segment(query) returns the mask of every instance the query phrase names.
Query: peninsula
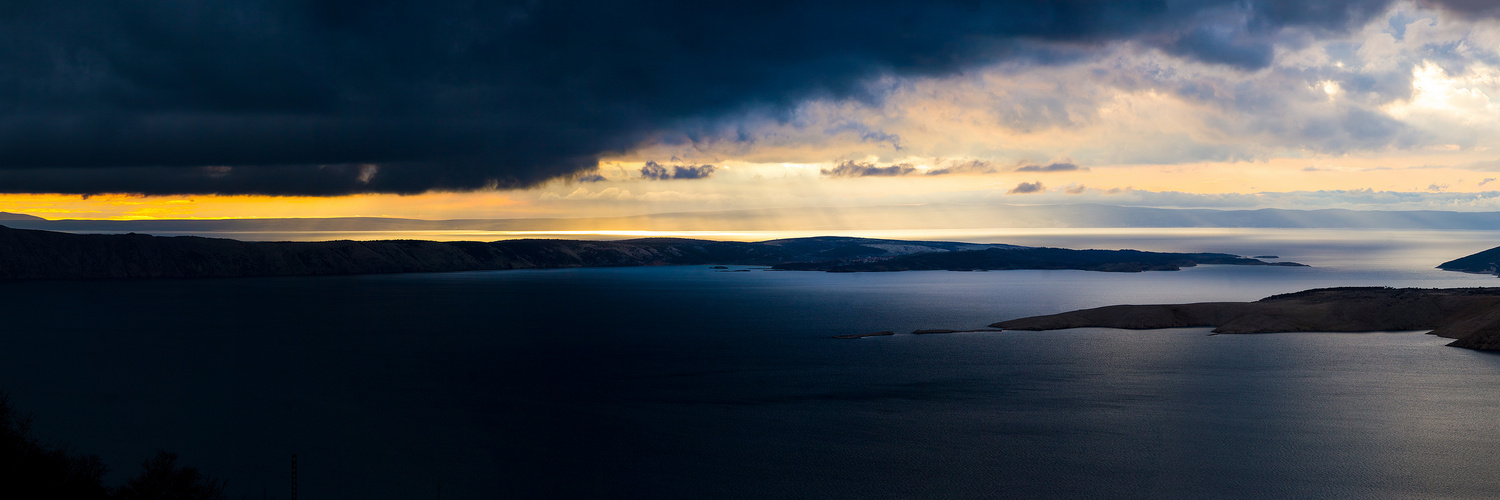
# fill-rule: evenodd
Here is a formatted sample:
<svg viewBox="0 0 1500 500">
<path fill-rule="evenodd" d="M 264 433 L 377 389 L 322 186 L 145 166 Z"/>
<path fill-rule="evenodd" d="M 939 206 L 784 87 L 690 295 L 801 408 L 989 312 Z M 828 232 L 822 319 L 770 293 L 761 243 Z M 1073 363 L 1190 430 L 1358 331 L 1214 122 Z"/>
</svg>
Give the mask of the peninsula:
<svg viewBox="0 0 1500 500">
<path fill-rule="evenodd" d="M 1443 263 L 1437 266 L 1438 269 L 1460 272 L 1484 274 L 1500 275 L 1500 247 L 1493 248 Z"/>
<path fill-rule="evenodd" d="M 485 242 L 442 242 L 411 240 L 297 242 L 253 242 L 192 236 L 162 237 L 139 234 L 76 234 L 0 227 L 0 279 L 70 279 L 288 276 L 558 268 L 725 264 L 769 266 L 784 270 L 855 271 L 1016 269 L 1067 269 L 1125 272 L 1172 270 L 1203 264 L 1256 265 L 1292 265 L 1217 253 L 1168 253 L 1127 250 L 1076 250 L 955 242 L 891 240 L 843 237 L 818 237 L 749 242 L 733 242 L 670 238 L 653 238 L 613 241 L 526 239 Z"/>
<path fill-rule="evenodd" d="M 1219 302 L 1153 305 L 1119 305 L 1003 321 L 989 326 L 1009 330 L 1051 330 L 1088 327 L 1143 329 L 1194 327 L 1216 327 L 1212 332 L 1230 334 L 1286 332 L 1349 332 L 1431 330 L 1430 334 L 1456 340 L 1447 345 L 1479 350 L 1500 350 L 1500 288 L 1422 289 L 1410 288 L 1346 287 L 1317 289 L 1268 297 L 1252 302 Z"/>
</svg>

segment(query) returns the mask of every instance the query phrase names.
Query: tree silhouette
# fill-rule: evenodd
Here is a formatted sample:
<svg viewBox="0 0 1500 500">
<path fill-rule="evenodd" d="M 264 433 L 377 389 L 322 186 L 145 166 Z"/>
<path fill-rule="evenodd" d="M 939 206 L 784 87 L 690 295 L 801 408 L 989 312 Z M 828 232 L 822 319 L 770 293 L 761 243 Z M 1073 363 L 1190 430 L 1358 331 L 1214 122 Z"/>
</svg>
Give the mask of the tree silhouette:
<svg viewBox="0 0 1500 500">
<path fill-rule="evenodd" d="M 143 462 L 143 472 L 112 492 L 102 483 L 106 468 L 98 456 L 77 454 L 64 447 L 47 446 L 31 435 L 31 415 L 17 413 L 10 404 L 8 395 L 0 390 L 0 498 L 23 500 L 37 499 L 62 500 L 220 500 L 226 499 L 224 482 L 206 475 L 192 467 L 178 467 L 176 454 L 160 450 L 155 457 Z"/>
<path fill-rule="evenodd" d="M 76 454 L 65 448 L 47 446 L 31 435 L 31 416 L 17 413 L 11 406 L 7 395 L 0 391 L 0 497 L 9 498 L 88 499 L 109 499 L 108 491 L 101 481 L 106 469 L 98 456 Z"/>
<path fill-rule="evenodd" d="M 222 500 L 226 499 L 224 482 L 203 474 L 193 467 L 180 467 L 175 463 L 179 455 L 159 450 L 156 456 L 143 462 L 144 473 L 129 481 L 115 492 L 114 498 L 121 500 Z"/>
</svg>

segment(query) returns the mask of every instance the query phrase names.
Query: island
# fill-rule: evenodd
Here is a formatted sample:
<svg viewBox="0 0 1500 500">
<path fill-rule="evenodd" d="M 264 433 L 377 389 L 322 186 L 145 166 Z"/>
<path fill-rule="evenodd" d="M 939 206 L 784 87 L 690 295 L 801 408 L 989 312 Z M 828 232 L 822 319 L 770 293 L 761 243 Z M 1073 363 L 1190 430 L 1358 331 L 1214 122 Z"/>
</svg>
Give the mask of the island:
<svg viewBox="0 0 1500 500">
<path fill-rule="evenodd" d="M 1143 252 L 1134 250 L 1078 250 L 954 242 L 893 240 L 827 236 L 750 242 L 715 241 L 677 238 L 651 238 L 611 241 L 540 239 L 444 242 L 413 240 L 295 242 L 253 242 L 192 236 L 161 237 L 142 234 L 77 234 L 0 227 L 0 280 L 53 279 L 171 278 L 336 275 L 423 272 L 674 265 L 736 265 L 769 266 L 777 270 L 811 270 L 837 272 L 916 270 L 1062 269 L 1123 272 L 1178 269 L 1203 264 L 1296 266 L 1301 264 L 1267 262 L 1228 254 Z"/>
<path fill-rule="evenodd" d="M 1131 330 L 1194 327 L 1214 327 L 1213 333 L 1238 334 L 1284 332 L 1356 332 L 1430 330 L 1432 335 L 1454 339 L 1450 346 L 1489 351 L 1500 350 L 1500 288 L 1421 289 L 1417 288 L 1344 287 L 1316 289 L 1267 297 L 1253 302 L 1219 302 L 1149 305 L 1118 305 L 1002 321 L 989 326 L 1006 330 L 1052 330 L 1089 327 L 1115 328 Z"/>
</svg>

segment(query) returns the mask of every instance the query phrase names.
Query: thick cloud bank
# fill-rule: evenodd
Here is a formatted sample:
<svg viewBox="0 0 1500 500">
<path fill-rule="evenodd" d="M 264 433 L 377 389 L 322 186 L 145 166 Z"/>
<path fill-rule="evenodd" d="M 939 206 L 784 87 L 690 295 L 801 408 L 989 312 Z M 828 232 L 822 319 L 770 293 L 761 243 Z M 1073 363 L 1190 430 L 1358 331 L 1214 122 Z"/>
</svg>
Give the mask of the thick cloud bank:
<svg viewBox="0 0 1500 500">
<path fill-rule="evenodd" d="M 880 100 L 866 84 L 878 76 L 936 76 L 1013 58 L 1051 63 L 1111 41 L 1130 40 L 1190 59 L 1251 71 L 1271 64 L 1273 36 L 1286 26 L 1340 32 L 1385 10 L 1390 1 L 1105 1 L 1101 0 L 978 2 L 380 2 L 265 0 L 257 2 L 49 0 L 6 2 L 0 13 L 0 192 L 101 192 L 325 195 L 521 187 L 595 168 L 599 156 L 628 150 L 654 134 L 750 110 L 778 112 L 809 98 Z M 1494 11 L 1460 0 L 1457 7 L 1482 15 Z"/>
</svg>

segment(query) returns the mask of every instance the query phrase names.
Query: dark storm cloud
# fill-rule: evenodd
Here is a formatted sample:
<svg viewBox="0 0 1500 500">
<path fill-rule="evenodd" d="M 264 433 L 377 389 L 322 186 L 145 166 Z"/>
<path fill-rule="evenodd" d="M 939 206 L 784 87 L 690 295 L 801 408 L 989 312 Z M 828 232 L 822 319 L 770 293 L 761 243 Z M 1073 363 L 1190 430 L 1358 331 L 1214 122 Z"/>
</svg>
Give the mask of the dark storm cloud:
<svg viewBox="0 0 1500 500">
<path fill-rule="evenodd" d="M 1049 63 L 1039 45 L 1085 47 L 1131 38 L 1182 56 L 1251 70 L 1269 63 L 1270 34 L 1286 26 L 1338 31 L 1381 11 L 1391 0 L 1285 1 L 1208 0 L 929 2 L 458 2 L 273 0 L 234 2 L 175 0 L 16 0 L 0 5 L 0 129 L 0 192 L 69 192 L 328 194 L 521 187 L 594 168 L 600 155 L 622 152 L 664 130 L 751 110 L 780 110 L 811 97 L 878 99 L 863 83 L 879 75 L 942 75 L 1019 56 Z M 1465 12 L 1488 12 L 1474 1 L 1447 1 Z"/>
<path fill-rule="evenodd" d="M 1211 26 L 1202 26 L 1188 32 L 1174 41 L 1166 44 L 1162 48 L 1171 53 L 1216 63 L 1248 68 L 1260 68 L 1271 64 L 1274 54 L 1274 50 L 1270 43 L 1241 40 L 1235 30 Z"/>
<path fill-rule="evenodd" d="M 879 167 L 871 163 L 849 161 L 840 162 L 834 169 L 820 169 L 821 175 L 832 177 L 889 177 L 906 175 L 916 170 L 911 164 L 896 164 L 884 167 Z"/>
<path fill-rule="evenodd" d="M 371 191 L 370 184 L 380 167 L 365 165 L 170 167 L 49 168 L 20 168 L 0 169 L 0 185 L 10 192 L 42 192 L 91 193 L 121 192 L 142 193 L 196 193 L 225 191 L 293 195 L 326 196 Z"/>
<path fill-rule="evenodd" d="M 686 166 L 673 166 L 670 171 L 665 167 L 653 161 L 649 161 L 639 170 L 644 179 L 657 180 L 688 179 L 701 179 L 710 177 L 717 168 L 712 165 Z"/>
<path fill-rule="evenodd" d="M 1019 167 L 1014 171 L 1021 172 L 1062 172 L 1088 170 L 1069 162 L 1058 162 L 1045 165 L 1027 165 Z"/>
</svg>

